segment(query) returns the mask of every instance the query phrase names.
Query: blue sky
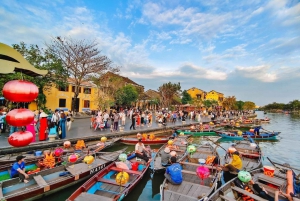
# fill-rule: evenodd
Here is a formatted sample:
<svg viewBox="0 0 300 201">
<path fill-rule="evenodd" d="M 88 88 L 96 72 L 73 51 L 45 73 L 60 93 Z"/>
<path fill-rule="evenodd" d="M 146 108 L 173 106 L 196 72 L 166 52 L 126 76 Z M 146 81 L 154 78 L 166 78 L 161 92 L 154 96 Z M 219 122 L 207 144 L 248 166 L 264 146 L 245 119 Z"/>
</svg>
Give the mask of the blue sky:
<svg viewBox="0 0 300 201">
<path fill-rule="evenodd" d="M 81 39 L 97 40 L 102 53 L 108 56 L 116 65 L 121 66 L 121 74 L 128 77 L 149 89 L 157 89 L 161 84 L 169 81 L 181 83 L 183 89 L 195 87 L 208 91 L 215 90 L 229 96 L 235 95 L 238 100 L 253 101 L 258 105 L 262 105 L 273 102 L 286 102 L 296 99 L 300 99 L 300 2 L 295 0 L 249 0 L 245 1 L 233 0 L 164 0 L 158 1 L 140 0 L 122 1 L 113 0 L 81 1 L 53 0 L 49 1 L 27 0 L 20 1 L 10 0 L 2 0 L 0 7 L 0 41 L 9 45 L 23 41 L 28 44 L 37 44 L 42 46 L 54 36 L 68 36 Z"/>
</svg>

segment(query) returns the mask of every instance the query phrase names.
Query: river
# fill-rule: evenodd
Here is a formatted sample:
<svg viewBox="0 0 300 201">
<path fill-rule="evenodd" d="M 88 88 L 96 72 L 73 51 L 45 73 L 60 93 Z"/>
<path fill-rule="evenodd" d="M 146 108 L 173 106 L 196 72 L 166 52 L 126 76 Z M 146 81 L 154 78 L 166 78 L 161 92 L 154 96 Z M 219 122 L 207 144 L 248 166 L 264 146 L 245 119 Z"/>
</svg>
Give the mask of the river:
<svg viewBox="0 0 300 201">
<path fill-rule="evenodd" d="M 272 160 L 281 163 L 288 163 L 292 166 L 296 168 L 300 168 L 300 142 L 299 134 L 300 128 L 300 115 L 286 114 L 276 113 L 272 113 L 264 115 L 264 113 L 260 111 L 255 112 L 258 114 L 257 118 L 263 118 L 266 116 L 271 119 L 271 123 L 262 124 L 262 126 L 265 130 L 274 131 L 281 131 L 282 133 L 278 136 L 276 141 L 266 141 L 258 142 L 263 152 L 263 164 L 270 164 L 266 157 L 268 157 Z M 160 200 L 159 189 L 160 184 L 162 183 L 164 178 L 163 174 L 159 174 L 151 175 L 149 170 L 146 176 L 144 176 L 142 180 L 136 188 L 126 197 L 125 197 L 124 201 L 156 201 Z M 78 184 L 53 195 L 40 199 L 40 201 L 62 201 L 67 199 L 76 188 L 77 188 L 82 184 Z M 227 149 L 233 142 L 220 140 L 220 145 Z M 109 150 L 115 150 L 120 149 L 126 145 L 117 144 Z M 219 153 L 224 155 L 224 151 L 222 149 L 218 148 Z M 133 150 L 133 146 L 128 146 L 128 150 Z M 200 137 L 199 141 L 200 143 L 202 139 Z"/>
</svg>

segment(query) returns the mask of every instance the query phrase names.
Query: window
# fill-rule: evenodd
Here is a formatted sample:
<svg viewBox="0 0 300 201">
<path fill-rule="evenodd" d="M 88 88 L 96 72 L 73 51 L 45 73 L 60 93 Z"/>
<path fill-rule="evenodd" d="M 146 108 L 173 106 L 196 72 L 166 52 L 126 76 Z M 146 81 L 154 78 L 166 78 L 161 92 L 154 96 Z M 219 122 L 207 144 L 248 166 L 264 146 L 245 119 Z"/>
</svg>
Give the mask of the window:
<svg viewBox="0 0 300 201">
<path fill-rule="evenodd" d="M 84 108 L 90 108 L 90 101 L 88 100 L 84 100 Z"/>
<path fill-rule="evenodd" d="M 72 86 L 72 92 L 75 92 L 75 86 Z M 78 90 L 79 92 L 80 94 L 81 92 L 81 88 L 80 86 Z"/>
<path fill-rule="evenodd" d="M 84 88 L 84 94 L 91 94 L 91 88 Z"/>
<path fill-rule="evenodd" d="M 66 107 L 66 99 L 59 99 L 59 107 Z"/>
<path fill-rule="evenodd" d="M 60 86 L 58 87 L 59 91 L 63 91 L 68 92 L 68 88 L 70 87 L 67 86 Z"/>
<path fill-rule="evenodd" d="M 201 99 L 201 95 L 199 94 L 197 94 L 197 99 L 200 100 Z"/>
</svg>

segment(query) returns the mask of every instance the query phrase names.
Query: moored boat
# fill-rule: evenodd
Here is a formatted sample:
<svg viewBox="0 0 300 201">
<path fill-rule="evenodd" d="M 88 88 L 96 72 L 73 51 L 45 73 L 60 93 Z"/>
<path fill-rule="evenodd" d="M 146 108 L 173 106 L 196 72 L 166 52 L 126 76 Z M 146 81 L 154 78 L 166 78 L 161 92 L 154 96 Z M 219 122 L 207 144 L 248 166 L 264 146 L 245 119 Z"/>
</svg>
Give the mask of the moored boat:
<svg viewBox="0 0 300 201">
<path fill-rule="evenodd" d="M 64 155 L 69 153 L 78 152 L 85 152 L 92 151 L 96 149 L 97 149 L 103 145 L 100 140 L 92 141 L 85 143 L 85 147 L 83 147 L 76 149 L 76 147 L 77 143 L 72 146 L 70 143 L 70 147 L 58 146 L 54 146 L 50 148 L 41 149 L 27 152 L 18 152 L 2 155 L 0 158 L 0 165 L 10 165 L 14 163 L 15 161 L 16 156 L 21 155 L 26 156 L 25 161 L 28 165 L 30 163 L 34 163 L 38 160 L 42 159 L 44 156 L 43 157 L 43 152 L 51 152 L 58 148 L 59 148 L 63 149 L 63 153 Z M 108 139 L 105 143 L 105 148 L 111 147 L 114 143 L 120 140 L 122 138 L 110 138 L 112 139 Z"/>
<path fill-rule="evenodd" d="M 196 152 L 192 156 L 186 156 L 184 160 L 181 162 L 182 166 L 182 170 L 183 180 L 180 185 L 174 185 L 170 183 L 169 184 L 165 178 L 160 190 L 161 196 L 161 201 L 187 200 L 192 201 L 198 201 L 203 199 L 211 194 L 217 186 L 218 178 L 220 177 L 220 173 L 213 164 L 201 165 L 204 167 L 209 169 L 209 175 L 206 175 L 206 178 L 202 178 L 198 177 L 196 171 L 201 166 L 198 162 L 198 159 L 206 159 L 212 156 L 217 156 L 217 152 L 212 146 L 208 144 L 209 145 L 202 145 L 198 147 Z"/>
<path fill-rule="evenodd" d="M 184 136 L 179 135 L 176 139 L 172 145 L 173 146 L 178 148 L 176 149 L 171 149 L 171 151 L 175 151 L 177 156 L 177 161 L 181 161 L 186 155 L 186 149 L 188 144 L 188 140 L 189 136 L 188 135 L 184 135 Z M 150 167 L 153 173 L 164 172 L 166 167 L 162 166 L 161 161 L 161 154 L 168 145 L 168 143 L 167 143 L 161 147 L 157 152 L 153 160 L 151 167 Z"/>
<path fill-rule="evenodd" d="M 181 128 L 176 130 L 176 133 L 184 133 L 185 135 L 198 136 L 217 136 L 216 132 L 215 131 L 215 126 L 212 122 L 212 124 L 207 124 L 193 125 L 189 127 Z"/>
<path fill-rule="evenodd" d="M 251 171 L 253 182 L 259 186 L 260 188 L 264 188 L 267 192 L 273 199 L 275 196 L 275 191 L 280 190 L 288 195 L 291 193 L 295 194 L 294 188 L 295 182 L 295 177 L 294 177 L 291 169 L 287 168 L 283 171 L 275 170 L 274 175 L 270 176 L 266 176 L 270 174 L 266 172 L 263 168 Z M 242 200 L 241 195 L 247 195 L 249 200 L 268 201 L 260 196 L 257 192 L 255 194 L 245 190 L 241 187 L 249 186 L 245 183 L 241 182 L 237 177 L 228 182 L 211 195 L 207 200 L 212 201 L 222 201 L 226 200 L 227 201 Z M 278 200 L 289 200 L 284 196 L 279 194 Z M 300 200 L 298 199 L 293 197 L 293 200 Z"/>
<path fill-rule="evenodd" d="M 148 168 L 150 163 L 146 163 L 143 159 L 137 161 L 135 157 L 131 158 L 130 156 L 129 161 L 135 163 L 139 163 L 135 170 L 127 168 L 119 168 L 115 162 L 111 164 L 99 172 L 86 182 L 73 193 L 66 201 L 94 201 L 98 200 L 107 201 L 120 201 L 133 190 L 133 189 L 140 181 L 146 172 Z M 125 180 L 125 182 L 120 180 Z"/>
<path fill-rule="evenodd" d="M 141 134 L 142 143 L 145 145 L 153 145 L 166 144 L 164 143 L 168 142 L 169 138 L 168 136 L 157 136 L 144 134 L 147 136 L 142 136 Z M 138 142 L 138 138 L 135 136 L 127 136 L 129 137 L 125 137 L 121 138 L 120 142 L 127 145 L 136 145 Z"/>
<path fill-rule="evenodd" d="M 245 139 L 249 137 L 255 140 L 274 140 L 278 139 L 276 138 L 280 133 L 281 132 L 267 133 L 261 133 L 258 135 L 253 134 L 255 133 L 249 132 L 245 132 L 240 135 L 237 134 L 239 133 L 222 131 L 218 132 L 218 135 L 223 138 L 226 138 L 234 140 L 241 140 Z"/>
<path fill-rule="evenodd" d="M 18 178 L 8 180 L 1 183 L 2 199 L 9 201 L 21 201 L 32 200 L 40 198 L 48 195 L 85 180 L 106 167 L 113 161 L 117 159 L 120 153 L 123 153 L 124 149 L 117 151 L 113 152 L 102 155 L 95 154 L 94 161 L 88 165 L 83 162 L 76 164 L 69 164 L 65 166 L 63 165 L 49 169 L 44 170 L 31 175 L 29 175 L 29 183 L 20 183 Z"/>
<path fill-rule="evenodd" d="M 26 165 L 25 167 L 25 171 L 29 174 L 33 174 L 42 171 L 46 169 L 52 168 L 52 166 L 48 166 L 47 164 L 44 164 L 44 160 L 45 156 L 49 157 L 53 159 L 54 162 L 53 167 L 63 164 L 66 162 L 68 157 L 71 153 L 69 152 L 63 152 L 66 153 L 60 156 L 56 156 L 53 152 L 55 153 L 56 149 L 52 151 L 50 150 L 44 153 L 48 153 L 45 155 L 44 154 L 40 157 L 31 157 L 25 161 Z M 83 157 L 89 153 L 87 152 L 92 152 L 96 153 L 107 148 L 111 147 L 114 143 L 120 139 L 121 138 L 116 138 L 96 146 L 89 150 L 85 149 L 75 152 L 80 156 L 78 157 Z M 3 181 L 10 179 L 10 170 L 12 166 L 15 161 L 16 156 L 14 157 L 10 157 L 11 161 L 4 164 L 0 165 L 0 182 Z M 28 156 L 28 154 L 23 154 L 23 156 Z M 19 153 L 20 156 L 23 153 Z"/>
</svg>

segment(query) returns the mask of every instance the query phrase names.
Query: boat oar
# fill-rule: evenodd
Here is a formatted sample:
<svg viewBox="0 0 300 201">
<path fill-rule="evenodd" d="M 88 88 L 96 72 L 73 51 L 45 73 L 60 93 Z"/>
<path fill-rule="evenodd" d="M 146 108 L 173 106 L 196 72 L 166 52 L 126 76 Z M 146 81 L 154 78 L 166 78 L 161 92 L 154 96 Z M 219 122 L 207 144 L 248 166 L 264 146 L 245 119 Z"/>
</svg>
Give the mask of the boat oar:
<svg viewBox="0 0 300 201">
<path fill-rule="evenodd" d="M 272 165 L 276 167 L 276 165 L 282 166 L 282 167 L 294 170 L 300 171 L 300 169 L 294 168 L 295 167 L 290 167 L 286 166 L 286 165 L 271 161 L 268 157 L 267 158 L 272 164 Z M 278 169 L 282 169 L 281 168 L 277 166 Z"/>
<path fill-rule="evenodd" d="M 225 148 L 220 145 L 216 143 L 212 140 L 206 137 L 203 137 L 206 139 L 212 142 L 216 145 L 223 149 L 223 150 L 227 151 Z"/>
<path fill-rule="evenodd" d="M 269 131 L 263 128 L 260 129 L 264 129 L 262 130 L 272 133 L 275 131 L 271 132 L 273 131 Z"/>
</svg>

